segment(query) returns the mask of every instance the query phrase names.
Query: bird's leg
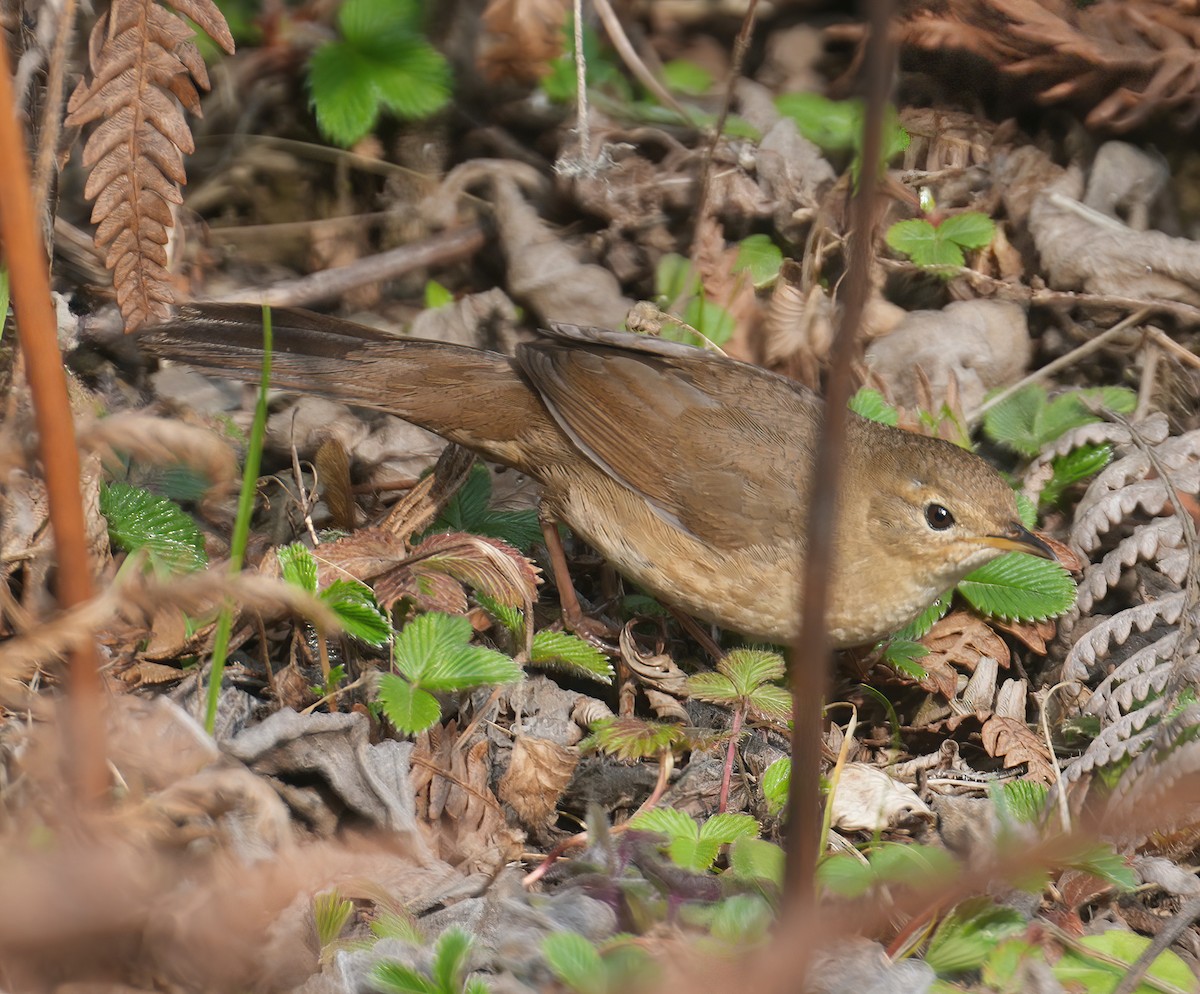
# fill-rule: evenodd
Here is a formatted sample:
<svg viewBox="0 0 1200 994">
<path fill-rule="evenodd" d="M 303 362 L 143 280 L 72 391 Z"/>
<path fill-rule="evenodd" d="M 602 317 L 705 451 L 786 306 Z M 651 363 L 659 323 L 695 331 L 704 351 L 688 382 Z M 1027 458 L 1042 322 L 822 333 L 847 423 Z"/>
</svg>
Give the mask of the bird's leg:
<svg viewBox="0 0 1200 994">
<path fill-rule="evenodd" d="M 584 613 L 570 575 L 566 557 L 556 522 L 543 512 L 539 510 L 539 520 L 560 602 L 564 626 L 570 631 L 592 644 L 607 654 L 618 655 L 617 649 L 607 641 L 616 637 L 617 631 L 603 622 Z"/>
</svg>

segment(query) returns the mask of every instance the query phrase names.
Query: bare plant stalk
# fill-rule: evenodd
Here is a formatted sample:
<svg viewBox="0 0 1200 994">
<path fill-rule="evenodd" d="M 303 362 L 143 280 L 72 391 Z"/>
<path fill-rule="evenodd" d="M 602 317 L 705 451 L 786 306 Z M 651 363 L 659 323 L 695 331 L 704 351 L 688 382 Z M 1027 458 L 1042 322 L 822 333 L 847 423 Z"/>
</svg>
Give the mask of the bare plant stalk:
<svg viewBox="0 0 1200 994">
<path fill-rule="evenodd" d="M 50 521 L 56 551 L 58 599 L 68 609 L 90 600 L 94 593 L 80 483 L 81 469 L 62 358 L 57 341 L 57 321 L 51 302 L 47 252 L 38 230 L 24 139 L 19 128 L 7 46 L 0 42 L 0 243 L 5 246 L 21 349 L 25 359 L 45 475 Z M 98 660 L 94 643 L 71 652 L 68 673 L 68 720 L 64 723 L 67 763 L 80 801 L 95 802 L 104 792 L 107 780 Z"/>
<path fill-rule="evenodd" d="M 852 363 L 856 350 L 857 334 L 870 286 L 870 267 L 873 250 L 873 202 L 882 155 L 882 125 L 892 74 L 892 47 L 888 35 L 894 0 L 872 0 L 865 54 L 867 96 L 859 182 L 850 213 L 852 226 L 840 318 L 832 349 L 823 417 L 814 459 L 803 576 L 800 633 L 791 651 L 794 727 L 789 795 L 789 833 L 784 896 L 791 914 L 805 915 L 816 903 L 815 877 L 821 834 L 819 776 L 823 700 L 826 696 L 831 653 L 827 622 L 828 590 L 827 579 L 835 565 L 833 540 L 836 524 L 836 503 L 845 438 Z"/>
<path fill-rule="evenodd" d="M 583 0 L 573 0 L 574 32 L 574 53 L 576 72 L 577 100 L 577 132 L 579 140 L 579 157 L 585 169 L 590 169 L 592 162 L 589 113 L 586 74 L 586 61 L 584 52 L 583 19 Z"/>
<path fill-rule="evenodd" d="M 713 126 L 713 132 L 705 150 L 697 199 L 696 221 L 689 256 L 694 262 L 698 253 L 702 222 L 708 212 L 708 204 L 714 156 L 726 123 L 732 102 L 734 86 L 740 74 L 752 35 L 759 0 L 750 0 L 734 45 L 730 69 L 720 110 Z"/>
</svg>

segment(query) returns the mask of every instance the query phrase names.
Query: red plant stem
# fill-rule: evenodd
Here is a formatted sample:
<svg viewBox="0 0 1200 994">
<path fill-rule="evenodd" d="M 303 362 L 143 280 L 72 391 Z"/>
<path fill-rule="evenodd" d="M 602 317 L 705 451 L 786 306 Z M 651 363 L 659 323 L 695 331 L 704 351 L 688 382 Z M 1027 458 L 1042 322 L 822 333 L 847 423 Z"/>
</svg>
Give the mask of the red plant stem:
<svg viewBox="0 0 1200 994">
<path fill-rule="evenodd" d="M 727 808 L 733 763 L 744 720 L 744 707 L 740 705 L 734 709 L 731 729 L 732 735 L 727 750 L 724 766 L 719 797 L 718 813 L 724 813 Z"/>
<path fill-rule="evenodd" d="M 10 276 L 18 334 L 30 388 L 47 491 L 48 513 L 57 559 L 57 593 L 62 608 L 71 608 L 91 599 L 93 590 L 81 490 L 81 470 L 49 282 L 48 255 L 37 228 L 25 142 L 18 120 L 7 46 L 0 39 L 0 241 Z M 99 798 L 107 783 L 99 667 L 94 643 L 71 654 L 69 661 L 65 755 L 78 798 L 85 803 Z"/>
</svg>

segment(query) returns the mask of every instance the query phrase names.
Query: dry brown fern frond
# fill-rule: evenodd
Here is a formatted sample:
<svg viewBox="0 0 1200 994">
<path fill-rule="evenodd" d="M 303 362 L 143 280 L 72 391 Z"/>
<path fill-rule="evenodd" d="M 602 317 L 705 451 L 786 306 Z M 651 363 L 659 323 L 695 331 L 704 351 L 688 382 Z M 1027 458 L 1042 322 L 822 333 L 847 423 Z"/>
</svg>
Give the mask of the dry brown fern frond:
<svg viewBox="0 0 1200 994">
<path fill-rule="evenodd" d="M 198 116 L 201 112 L 198 88 L 208 90 L 210 85 L 202 56 L 192 40 L 193 32 L 181 16 L 152 0 L 113 0 L 108 11 L 99 18 L 89 39 L 90 80 L 81 80 L 68 103 L 67 126 L 76 127 L 101 120 L 84 147 L 83 164 L 91 170 L 84 195 L 95 202 L 92 214 L 97 247 L 107 247 L 106 265 L 112 272 L 117 299 L 128 330 L 135 329 L 152 317 L 165 316 L 173 299 L 167 267 L 169 231 L 173 225 L 172 205 L 183 202 L 178 188 L 187 181 L 182 156 L 195 150 L 192 136 L 179 105 Z M 230 54 L 235 47 L 226 22 L 213 0 L 177 0 L 172 6 L 189 17 Z"/>
<path fill-rule="evenodd" d="M 1200 116 L 1200 21 L 1178 0 L 1101 0 L 1086 5 L 1060 0 L 923 0 L 906 4 L 896 30 L 903 44 L 932 51 L 959 49 L 979 55 L 1009 75 L 1023 81 L 1036 92 L 1040 103 L 1073 103 L 1087 108 L 1087 125 L 1124 132 L 1143 124 L 1154 115 L 1171 109 L 1180 128 L 1190 128 Z"/>
<path fill-rule="evenodd" d="M 1122 778 L 1123 783 L 1153 757 L 1163 760 L 1173 753 L 1176 739 L 1163 738 L 1176 721 L 1167 717 L 1181 689 L 1197 686 L 1200 667 L 1200 598 L 1195 527 L 1176 495 L 1200 491 L 1200 430 L 1172 437 L 1164 416 L 1157 414 L 1135 426 L 1123 424 L 1087 425 L 1059 442 L 1062 451 L 1083 441 L 1105 440 L 1116 447 L 1117 458 L 1093 481 L 1077 507 L 1070 537 L 1073 545 L 1090 555 L 1103 554 L 1083 571 L 1076 606 L 1060 623 L 1060 637 L 1068 648 L 1063 667 L 1064 679 L 1091 683 L 1103 672 L 1084 710 L 1100 719 L 1102 729 L 1082 755 L 1064 769 L 1064 779 L 1075 780 L 1095 769 L 1135 757 Z M 1107 614 L 1094 613 L 1102 604 Z"/>
</svg>

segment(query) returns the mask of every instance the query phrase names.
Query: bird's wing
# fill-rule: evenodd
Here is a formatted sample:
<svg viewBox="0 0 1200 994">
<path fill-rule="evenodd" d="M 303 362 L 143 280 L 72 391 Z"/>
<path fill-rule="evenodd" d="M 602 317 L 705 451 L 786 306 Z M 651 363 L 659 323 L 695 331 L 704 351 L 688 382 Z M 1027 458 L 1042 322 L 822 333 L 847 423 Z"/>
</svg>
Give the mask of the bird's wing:
<svg viewBox="0 0 1200 994">
<path fill-rule="evenodd" d="M 518 362 L 554 418 L 575 445 L 612 478 L 644 494 L 661 517 L 701 539 L 729 548 L 793 540 L 804 528 L 800 494 L 806 493 L 819 400 L 791 381 L 748 364 L 728 360 L 689 346 L 623 333 L 558 325 L 543 338 L 519 348 Z"/>
</svg>

